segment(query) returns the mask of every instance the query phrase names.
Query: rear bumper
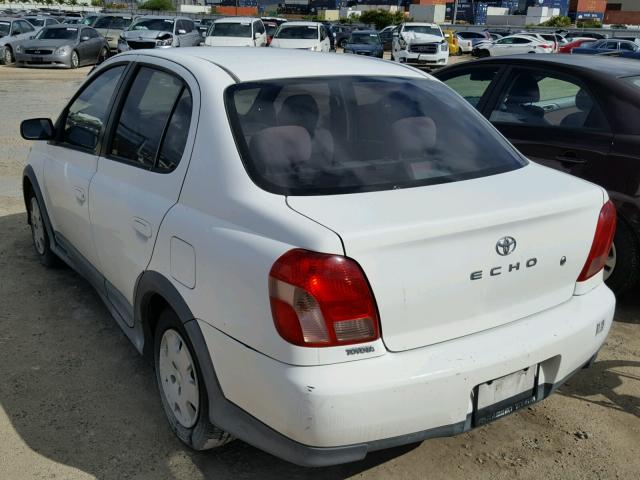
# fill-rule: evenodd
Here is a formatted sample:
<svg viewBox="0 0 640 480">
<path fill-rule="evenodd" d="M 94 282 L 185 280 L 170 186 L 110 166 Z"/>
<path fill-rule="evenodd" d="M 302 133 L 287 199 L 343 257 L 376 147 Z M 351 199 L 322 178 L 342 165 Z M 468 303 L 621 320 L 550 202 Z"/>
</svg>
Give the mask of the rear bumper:
<svg viewBox="0 0 640 480">
<path fill-rule="evenodd" d="M 536 401 L 546 397 L 572 374 L 590 361 L 599 350 L 610 328 L 615 308 L 615 298 L 607 286 L 601 285 L 587 294 L 573 297 L 562 305 L 504 326 L 434 345 L 400 353 L 388 353 L 376 358 L 324 366 L 302 367 L 284 364 L 248 348 L 201 321 L 191 323 L 199 326 L 207 352 L 198 351 L 198 356 L 209 356 L 215 366 L 215 384 L 223 398 L 213 398 L 210 410 L 212 421 L 246 442 L 294 463 L 310 466 L 322 466 L 363 459 L 367 452 L 415 442 L 434 437 L 455 435 L 473 427 L 471 417 L 473 410 L 472 392 L 477 385 L 536 364 L 540 364 Z M 602 321 L 605 328 L 596 329 Z"/>
</svg>

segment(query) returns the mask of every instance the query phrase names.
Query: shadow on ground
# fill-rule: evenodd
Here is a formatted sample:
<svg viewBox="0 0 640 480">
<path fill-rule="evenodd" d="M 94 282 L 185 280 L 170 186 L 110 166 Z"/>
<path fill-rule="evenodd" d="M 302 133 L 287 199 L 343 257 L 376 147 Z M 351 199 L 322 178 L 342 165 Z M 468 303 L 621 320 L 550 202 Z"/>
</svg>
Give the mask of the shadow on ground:
<svg viewBox="0 0 640 480">
<path fill-rule="evenodd" d="M 67 267 L 48 271 L 38 263 L 33 252 L 24 213 L 0 217 L 0 301 L 2 305 L 0 309 L 0 403 L 18 434 L 32 450 L 54 461 L 74 467 L 99 478 L 177 478 L 175 472 L 193 471 L 193 477 L 220 478 L 342 478 L 353 475 L 405 453 L 416 446 L 410 446 L 372 454 L 363 462 L 328 469 L 316 470 L 300 468 L 282 461 L 237 440 L 215 452 L 195 453 L 183 447 L 168 428 L 159 401 L 151 365 L 141 358 L 113 321 L 88 283 Z"/>
</svg>

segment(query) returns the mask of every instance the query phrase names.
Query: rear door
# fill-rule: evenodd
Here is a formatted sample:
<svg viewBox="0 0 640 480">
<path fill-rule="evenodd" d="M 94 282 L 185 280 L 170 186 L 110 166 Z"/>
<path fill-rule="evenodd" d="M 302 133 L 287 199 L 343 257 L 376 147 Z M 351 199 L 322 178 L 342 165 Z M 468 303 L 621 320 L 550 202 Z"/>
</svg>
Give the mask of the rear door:
<svg viewBox="0 0 640 480">
<path fill-rule="evenodd" d="M 486 107 L 490 121 L 524 154 L 533 161 L 581 177 L 589 176 L 589 170 L 601 170 L 606 163 L 613 139 L 601 102 L 582 80 L 558 73 L 552 73 L 546 66 L 545 69 L 519 68 L 511 70 L 506 81 L 501 82 L 500 91 L 493 96 L 495 103 Z"/>
</svg>

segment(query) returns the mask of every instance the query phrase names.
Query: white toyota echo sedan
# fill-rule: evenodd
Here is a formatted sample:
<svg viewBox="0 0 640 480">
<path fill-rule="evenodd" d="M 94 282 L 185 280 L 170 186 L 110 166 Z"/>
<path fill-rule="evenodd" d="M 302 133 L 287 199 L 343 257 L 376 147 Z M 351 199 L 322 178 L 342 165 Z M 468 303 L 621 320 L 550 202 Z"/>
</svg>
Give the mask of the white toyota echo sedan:
<svg viewBox="0 0 640 480">
<path fill-rule="evenodd" d="M 614 311 L 615 297 L 603 283 L 602 271 L 615 227 L 615 212 L 603 188 L 529 162 L 459 95 L 426 74 L 398 64 L 355 57 L 280 50 L 185 48 L 131 52 L 106 60 L 88 78 L 54 124 L 48 119 L 26 120 L 21 127 L 23 137 L 35 140 L 24 175 L 24 194 L 37 255 L 46 267 L 62 259 L 92 283 L 121 327 L 140 352 L 153 359 L 162 403 L 172 428 L 184 443 L 197 450 L 219 446 L 235 437 L 297 464 L 319 466 L 359 460 L 373 450 L 464 432 L 543 399 L 574 372 L 591 363 L 608 333 Z"/>
</svg>

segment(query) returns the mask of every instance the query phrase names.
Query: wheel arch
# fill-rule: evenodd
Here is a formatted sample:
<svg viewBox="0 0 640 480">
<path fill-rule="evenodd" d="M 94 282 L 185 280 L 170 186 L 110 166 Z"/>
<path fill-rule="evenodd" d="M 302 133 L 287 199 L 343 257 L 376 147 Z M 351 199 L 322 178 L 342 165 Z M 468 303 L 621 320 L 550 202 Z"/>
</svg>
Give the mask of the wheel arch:
<svg viewBox="0 0 640 480">
<path fill-rule="evenodd" d="M 55 238 L 53 229 L 50 221 L 47 207 L 35 173 L 31 165 L 27 165 L 23 171 L 22 188 L 23 186 L 23 198 L 27 215 L 27 223 L 31 226 L 31 217 L 29 205 L 29 199 L 32 193 L 36 197 L 41 209 L 45 226 L 49 239 L 55 243 Z"/>
</svg>

